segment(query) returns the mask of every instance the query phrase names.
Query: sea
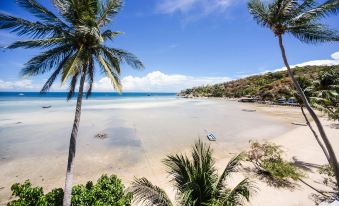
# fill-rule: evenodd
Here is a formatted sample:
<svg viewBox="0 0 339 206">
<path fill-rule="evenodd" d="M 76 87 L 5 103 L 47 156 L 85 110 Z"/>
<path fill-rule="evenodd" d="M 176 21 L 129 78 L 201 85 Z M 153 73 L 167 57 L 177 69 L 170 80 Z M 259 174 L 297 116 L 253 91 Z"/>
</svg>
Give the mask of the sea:
<svg viewBox="0 0 339 206">
<path fill-rule="evenodd" d="M 35 92 L 0 92 L 0 101 L 7 101 L 12 100 L 16 101 L 25 100 L 31 100 L 52 99 L 66 99 L 67 95 L 67 92 L 49 92 L 45 93 Z M 126 92 L 122 93 L 110 92 L 93 92 L 90 97 L 90 99 L 112 99 L 133 98 L 144 98 L 149 97 L 147 98 L 158 97 L 175 97 L 177 93 L 169 93 L 147 92 Z M 78 95 L 75 92 L 75 96 L 74 98 Z"/>
<path fill-rule="evenodd" d="M 122 93 L 110 92 L 93 92 L 87 100 L 84 95 L 83 102 L 83 109 L 109 109 L 130 108 L 151 107 L 155 105 L 160 105 L 175 101 L 178 99 L 175 93 L 140 92 L 126 92 Z M 77 93 L 70 101 L 67 101 L 67 92 L 50 92 L 42 94 L 38 92 L 0 92 L 0 114 L 6 114 L 16 112 L 28 112 L 41 110 L 45 107 L 49 107 L 61 109 L 73 108 L 75 106 Z"/>
</svg>

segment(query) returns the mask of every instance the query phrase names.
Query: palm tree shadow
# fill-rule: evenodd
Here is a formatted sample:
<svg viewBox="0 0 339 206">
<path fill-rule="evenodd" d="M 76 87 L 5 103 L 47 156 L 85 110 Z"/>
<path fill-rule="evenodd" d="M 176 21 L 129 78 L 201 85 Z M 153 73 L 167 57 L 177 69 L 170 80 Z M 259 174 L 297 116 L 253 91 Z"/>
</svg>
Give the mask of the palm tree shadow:
<svg viewBox="0 0 339 206">
<path fill-rule="evenodd" d="M 294 156 L 292 159 L 293 159 L 293 165 L 305 171 L 310 172 L 313 170 L 311 169 L 320 169 L 321 167 L 321 165 L 312 163 L 305 162 L 301 160 L 298 160 L 297 157 Z"/>
<path fill-rule="evenodd" d="M 330 128 L 335 129 L 339 129 L 339 123 L 332 123 L 334 124 L 330 124 Z"/>
<path fill-rule="evenodd" d="M 280 180 L 275 178 L 268 172 L 257 168 L 247 167 L 243 167 L 244 172 L 245 172 L 254 176 L 254 177 L 267 184 L 268 186 L 276 188 L 284 188 L 288 189 L 293 190 L 299 185 L 294 182 L 295 181 L 284 180 Z"/>
</svg>

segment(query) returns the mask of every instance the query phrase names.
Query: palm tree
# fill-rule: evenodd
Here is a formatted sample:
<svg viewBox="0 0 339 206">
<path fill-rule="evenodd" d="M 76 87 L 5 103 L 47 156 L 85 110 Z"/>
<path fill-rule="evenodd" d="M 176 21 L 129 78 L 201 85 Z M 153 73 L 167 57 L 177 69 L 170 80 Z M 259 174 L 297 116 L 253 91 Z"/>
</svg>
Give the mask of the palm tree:
<svg viewBox="0 0 339 206">
<path fill-rule="evenodd" d="M 339 12 L 339 0 L 327 0 L 322 4 L 318 5 L 315 0 L 274 0 L 269 3 L 265 3 L 261 0 L 250 0 L 248 4 L 249 10 L 259 25 L 266 27 L 272 30 L 276 37 L 278 37 L 279 44 L 281 51 L 283 60 L 294 85 L 305 107 L 308 111 L 316 124 L 320 135 L 325 145 L 330 157 L 330 163 L 335 171 L 338 189 L 339 187 L 339 164 L 338 162 L 332 146 L 318 117 L 310 105 L 308 100 L 298 82 L 294 76 L 293 72 L 290 67 L 287 59 L 285 49 L 283 43 L 283 35 L 288 33 L 293 35 L 301 41 L 307 43 L 313 43 L 331 41 L 339 41 L 338 35 L 335 31 L 330 29 L 325 25 L 319 22 L 319 19 L 330 14 L 335 14 Z"/>
<path fill-rule="evenodd" d="M 247 177 L 232 189 L 228 189 L 226 182 L 227 179 L 230 175 L 238 170 L 242 156 L 241 154 L 230 160 L 220 177 L 218 177 L 214 164 L 214 160 L 212 157 L 212 151 L 210 147 L 200 141 L 198 141 L 194 146 L 191 154 L 192 158 L 190 160 L 187 156 L 180 154 L 174 155 L 170 155 L 163 161 L 167 168 L 178 194 L 178 200 L 180 205 L 189 205 L 193 206 L 204 205 L 224 205 L 228 206 L 239 205 L 243 205 L 245 199 L 248 201 L 254 190 L 254 187 Z M 134 194 L 134 201 L 140 203 L 147 205 L 166 206 L 172 206 L 173 204 L 165 192 L 161 189 L 153 184 L 145 178 L 140 178 L 131 183 L 130 191 Z"/>
<path fill-rule="evenodd" d="M 48 10 L 42 5 L 35 0 L 17 0 L 18 4 L 26 9 L 32 14 L 40 20 L 35 22 L 10 15 L 0 13 L 0 29 L 7 29 L 18 34 L 20 36 L 25 36 L 30 38 L 30 40 L 17 41 L 9 46 L 10 49 L 19 48 L 40 48 L 47 49 L 27 62 L 22 70 L 22 75 L 27 76 L 34 76 L 51 72 L 51 75 L 40 92 L 45 92 L 49 90 L 57 77 L 60 77 L 62 84 L 69 82 L 68 100 L 74 96 L 79 77 L 80 79 L 74 121 L 70 140 L 68 160 L 65 185 L 63 206 L 69 206 L 71 201 L 71 192 L 75 153 L 76 153 L 76 143 L 79 126 L 82 101 L 84 93 L 85 82 L 87 84 L 86 99 L 90 96 L 92 91 L 95 71 L 95 64 L 97 63 L 102 71 L 110 78 L 114 87 L 117 91 L 121 91 L 120 76 L 120 63 L 126 63 L 137 69 L 143 68 L 143 64 L 134 55 L 123 50 L 109 47 L 105 45 L 105 41 L 111 40 L 121 33 L 104 28 L 110 23 L 112 18 L 119 12 L 122 4 L 121 0 L 54 0 L 53 4 L 60 13 L 57 15 Z"/>
</svg>

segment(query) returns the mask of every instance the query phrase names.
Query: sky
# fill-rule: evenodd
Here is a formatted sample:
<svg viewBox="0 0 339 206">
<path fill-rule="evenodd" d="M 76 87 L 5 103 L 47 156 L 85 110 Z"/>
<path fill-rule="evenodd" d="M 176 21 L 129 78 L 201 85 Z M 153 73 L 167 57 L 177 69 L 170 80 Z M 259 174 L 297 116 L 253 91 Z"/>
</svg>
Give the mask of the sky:
<svg viewBox="0 0 339 206">
<path fill-rule="evenodd" d="M 135 70 L 126 65 L 122 65 L 122 73 L 121 78 L 124 92 L 177 92 L 183 89 L 201 85 L 214 84 L 244 77 L 249 75 L 278 70 L 284 68 L 277 39 L 270 31 L 257 25 L 248 12 L 247 5 L 247 0 L 125 0 L 123 7 L 108 28 L 114 31 L 120 31 L 125 33 L 114 39 L 110 46 L 127 50 L 137 56 L 145 64 L 145 69 L 141 71 Z M 20 76 L 20 71 L 28 60 L 44 50 L 32 49 L 0 49 L 0 91 L 39 91 L 43 84 L 48 79 L 48 74 L 27 79 Z M 284 41 L 290 65 L 306 65 L 339 64 L 339 43 L 303 44 L 292 36 L 286 35 Z M 16 5 L 15 0 L 0 1 L 0 13 L 9 14 L 36 21 L 31 14 Z M 96 72 L 95 77 L 94 91 L 113 91 L 109 79 L 103 76 L 101 72 Z M 16 35 L 5 30 L 0 30 L 0 46 L 4 47 L 19 39 Z M 332 16 L 324 21 L 333 28 L 339 30 L 338 16 Z M 68 86 L 62 86 L 58 79 L 50 91 L 66 91 Z M 51 0 L 37 0 L 49 9 L 56 12 Z"/>
</svg>

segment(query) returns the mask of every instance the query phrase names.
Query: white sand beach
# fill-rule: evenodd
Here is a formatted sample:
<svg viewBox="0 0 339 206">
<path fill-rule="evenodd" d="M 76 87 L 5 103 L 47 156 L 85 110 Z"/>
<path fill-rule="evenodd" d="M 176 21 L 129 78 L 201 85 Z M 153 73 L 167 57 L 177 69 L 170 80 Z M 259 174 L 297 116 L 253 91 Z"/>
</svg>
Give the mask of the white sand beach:
<svg viewBox="0 0 339 206">
<path fill-rule="evenodd" d="M 300 122 L 304 121 L 298 108 L 245 104 L 231 101 L 210 99 L 197 99 L 164 98 L 133 102 L 106 102 L 110 100 L 89 100 L 85 102 L 81 119 L 75 168 L 74 183 L 79 184 L 90 180 L 94 181 L 103 174 L 117 174 L 127 186 L 134 177 L 147 177 L 155 184 L 164 188 L 174 199 L 174 193 L 168 182 L 168 178 L 161 161 L 168 154 L 187 151 L 197 138 L 207 142 L 206 131 L 212 131 L 217 138 L 217 142 L 210 142 L 214 150 L 218 169 L 222 169 L 232 156 L 248 148 L 248 140 L 271 141 L 283 146 L 287 153 L 287 159 L 295 156 L 298 160 L 314 164 L 322 164 L 326 163 L 325 159 L 307 127 L 292 125 L 291 122 Z M 69 137 L 73 119 L 74 102 L 66 103 L 57 101 L 50 103 L 52 108 L 45 110 L 40 107 L 46 102 L 30 102 L 29 106 L 33 108 L 28 111 L 14 111 L 2 112 L 0 124 L 0 200 L 3 206 L 10 199 L 10 187 L 13 183 L 20 182 L 30 179 L 34 186 L 43 186 L 46 192 L 56 187 L 63 187 L 66 164 Z M 256 179 L 255 181 L 260 189 L 252 199 L 250 205 L 315 205 L 310 198 L 312 191 L 302 185 L 298 186 L 293 190 L 272 188 Z M 330 127 L 331 122 L 324 121 L 326 130 L 335 146 L 335 150 L 339 152 L 339 141 L 335 141 L 339 134 L 339 130 Z M 108 138 L 101 140 L 93 137 L 99 132 L 107 133 Z M 256 112 L 246 112 L 242 109 L 256 109 Z M 310 173 L 313 182 L 314 176 L 319 179 L 317 175 Z M 19 102 L 15 104 L 27 105 L 27 102 Z"/>
</svg>

